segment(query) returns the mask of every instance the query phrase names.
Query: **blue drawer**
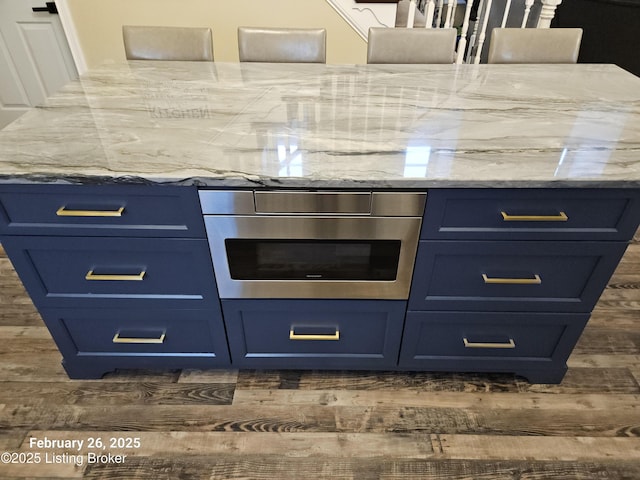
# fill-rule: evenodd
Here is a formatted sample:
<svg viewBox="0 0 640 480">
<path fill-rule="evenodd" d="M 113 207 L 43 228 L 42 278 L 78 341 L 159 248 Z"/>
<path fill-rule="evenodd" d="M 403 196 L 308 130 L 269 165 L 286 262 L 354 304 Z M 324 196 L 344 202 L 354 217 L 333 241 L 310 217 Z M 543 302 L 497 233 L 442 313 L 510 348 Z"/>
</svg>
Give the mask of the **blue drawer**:
<svg viewBox="0 0 640 480">
<path fill-rule="evenodd" d="M 72 378 L 100 378 L 105 372 L 119 368 L 199 368 L 226 367 L 230 365 L 225 332 L 219 307 L 205 310 L 164 309 L 160 308 L 142 309 L 43 309 L 41 313 L 63 356 L 65 367 Z"/>
<path fill-rule="evenodd" d="M 414 368 L 428 370 L 530 372 L 557 371 L 563 373 L 566 368 L 566 361 L 589 318 L 589 314 L 558 314 L 487 312 L 417 312 L 409 311 L 407 315 L 399 362 L 400 368 Z"/>
<path fill-rule="evenodd" d="M 210 304 L 216 304 L 218 300 L 207 240 L 201 239 L 163 239 L 44 237 L 31 237 L 9 236 L 3 239 L 3 244 L 27 290 L 37 307 L 65 307 L 112 308 L 152 305 L 180 308 L 202 308 Z"/>
<path fill-rule="evenodd" d="M 610 242 L 479 242 L 421 241 L 418 250 L 409 302 L 409 310 L 541 311 L 572 312 L 590 312 L 614 271 L 626 248 L 626 243 Z"/>
<path fill-rule="evenodd" d="M 118 236 L 171 237 L 186 237 L 205 238 L 204 227 L 196 187 L 108 186 L 19 185 L 5 185 L 0 187 L 0 234 L 45 235 Z"/>
<path fill-rule="evenodd" d="M 432 189 L 428 193 L 427 205 L 421 235 L 422 239 L 473 239 L 478 240 L 497 239 L 546 240 L 630 240 L 640 223 L 640 191 L 631 189 Z"/>
<path fill-rule="evenodd" d="M 242 368 L 316 368 L 321 369 L 344 368 L 393 368 L 396 364 L 406 305 L 405 301 L 297 300 L 223 300 L 222 305 L 233 365 Z"/>
</svg>

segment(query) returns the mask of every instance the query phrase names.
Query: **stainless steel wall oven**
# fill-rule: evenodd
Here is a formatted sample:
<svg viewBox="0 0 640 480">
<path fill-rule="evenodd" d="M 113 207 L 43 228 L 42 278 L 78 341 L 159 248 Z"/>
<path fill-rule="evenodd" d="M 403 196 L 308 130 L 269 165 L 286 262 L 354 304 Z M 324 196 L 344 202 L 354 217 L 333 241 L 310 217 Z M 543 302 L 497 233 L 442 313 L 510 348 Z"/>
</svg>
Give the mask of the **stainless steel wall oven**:
<svg viewBox="0 0 640 480">
<path fill-rule="evenodd" d="M 220 298 L 352 298 L 407 299 L 410 285 L 426 194 L 407 192 L 248 191 L 226 191 L 202 190 L 200 194 Z"/>
</svg>

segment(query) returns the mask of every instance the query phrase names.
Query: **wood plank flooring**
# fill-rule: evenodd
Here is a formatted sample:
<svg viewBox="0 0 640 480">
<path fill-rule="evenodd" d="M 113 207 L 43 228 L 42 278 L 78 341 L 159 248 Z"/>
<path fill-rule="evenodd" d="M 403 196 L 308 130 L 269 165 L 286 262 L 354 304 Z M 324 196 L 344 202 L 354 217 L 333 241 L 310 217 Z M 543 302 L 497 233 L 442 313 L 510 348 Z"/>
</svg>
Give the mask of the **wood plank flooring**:
<svg viewBox="0 0 640 480">
<path fill-rule="evenodd" d="M 12 452 L 19 460 L 40 452 L 40 463 L 0 463 L 0 478 L 183 479 L 379 479 L 532 480 L 557 479 L 640 480 L 640 242 L 640 235 L 636 235 L 569 361 L 569 370 L 561 385 L 532 384 L 511 375 L 369 372 L 281 371 L 222 371 L 116 372 L 99 381 L 69 381 L 60 364 L 61 356 L 7 259 L 0 248 L 0 452 Z M 49 450 L 30 445 L 31 438 L 83 442 L 80 448 L 63 447 Z M 102 452 L 113 456 L 88 464 L 89 444 L 99 438 L 107 444 Z M 58 454 L 59 463 L 47 463 L 46 452 Z M 116 443 L 136 440 L 141 444 L 135 449 Z"/>
</svg>

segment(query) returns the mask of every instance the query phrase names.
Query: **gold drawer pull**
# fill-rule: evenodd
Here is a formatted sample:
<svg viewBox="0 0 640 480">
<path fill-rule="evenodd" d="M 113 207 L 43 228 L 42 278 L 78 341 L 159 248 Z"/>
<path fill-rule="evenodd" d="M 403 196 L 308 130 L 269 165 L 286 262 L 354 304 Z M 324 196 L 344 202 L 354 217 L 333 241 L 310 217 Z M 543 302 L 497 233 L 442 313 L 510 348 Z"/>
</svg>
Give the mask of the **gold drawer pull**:
<svg viewBox="0 0 640 480">
<path fill-rule="evenodd" d="M 334 334 L 319 335 L 317 334 L 296 334 L 293 326 L 290 330 L 289 340 L 309 340 L 332 341 L 338 341 L 340 338 L 340 333 L 337 327 Z"/>
<path fill-rule="evenodd" d="M 508 342 L 504 343 L 496 343 L 474 342 L 470 342 L 465 336 L 463 339 L 465 349 L 466 348 L 472 348 L 495 349 L 513 349 L 517 347 L 514 340 L 510 338 Z"/>
<path fill-rule="evenodd" d="M 120 207 L 116 210 L 104 210 L 106 211 L 98 210 L 67 210 L 65 206 L 61 206 L 56 212 L 57 216 L 84 217 L 121 217 L 124 211 L 125 207 Z"/>
<path fill-rule="evenodd" d="M 163 331 L 159 338 L 145 338 L 125 337 L 121 337 L 119 332 L 114 335 L 112 342 L 114 343 L 135 344 L 161 344 L 165 342 L 166 335 Z"/>
<path fill-rule="evenodd" d="M 85 276 L 85 279 L 91 281 L 143 281 L 146 271 L 142 271 L 138 274 L 127 275 L 113 274 L 94 274 L 93 270 L 89 270 Z"/>
<path fill-rule="evenodd" d="M 489 277 L 485 274 L 481 274 L 485 284 L 513 284 L 528 285 L 541 284 L 542 282 L 541 277 L 537 274 L 534 275 L 534 278 L 509 278 Z"/>
<path fill-rule="evenodd" d="M 561 221 L 563 222 L 568 221 L 568 217 L 564 211 L 559 212 L 559 214 L 555 215 L 541 215 L 511 215 L 501 210 L 501 214 L 503 218 L 503 221 L 531 221 L 535 222 L 556 221 Z"/>
</svg>

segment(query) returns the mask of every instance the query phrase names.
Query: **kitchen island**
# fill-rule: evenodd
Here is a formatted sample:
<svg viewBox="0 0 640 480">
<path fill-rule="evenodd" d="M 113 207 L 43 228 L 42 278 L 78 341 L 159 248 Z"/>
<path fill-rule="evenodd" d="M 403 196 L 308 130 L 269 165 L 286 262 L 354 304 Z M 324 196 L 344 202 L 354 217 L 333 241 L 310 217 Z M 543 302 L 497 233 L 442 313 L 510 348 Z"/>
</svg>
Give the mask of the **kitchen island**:
<svg viewBox="0 0 640 480">
<path fill-rule="evenodd" d="M 71 378 L 97 377 L 116 368 L 325 368 L 516 372 L 535 382 L 560 382 L 566 370 L 566 360 L 640 221 L 640 79 L 610 65 L 499 65 L 369 66 L 132 62 L 93 70 L 0 132 L 0 233 L 2 243 L 62 353 Z M 323 273 L 309 272 L 303 281 L 290 271 L 264 274 L 257 280 L 225 263 L 234 238 L 218 238 L 218 218 L 260 217 L 261 224 L 275 223 L 275 215 L 325 221 L 348 218 L 356 233 L 328 235 L 320 222 L 311 239 L 296 233 L 273 233 L 253 250 L 283 259 L 275 244 L 299 253 L 305 243 L 328 258 Z M 356 257 L 377 243 L 388 249 L 374 280 L 358 269 L 334 279 L 329 271 L 338 248 Z M 360 221 L 391 218 L 408 226 L 402 240 Z M 283 284 L 284 293 L 218 286 L 245 281 Z M 374 292 L 403 278 L 407 288 L 376 296 L 349 286 L 369 281 Z M 298 194 L 283 210 L 280 193 Z M 338 287 L 332 288 L 312 288 L 331 281 Z M 388 264 L 397 268 L 387 276 Z"/>
</svg>

